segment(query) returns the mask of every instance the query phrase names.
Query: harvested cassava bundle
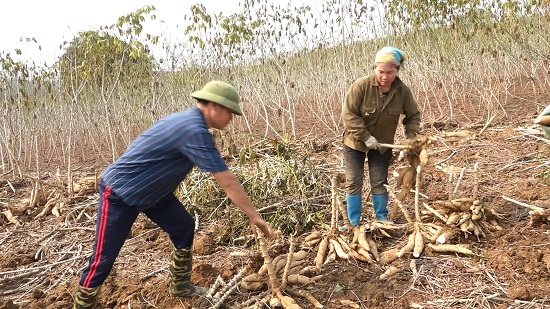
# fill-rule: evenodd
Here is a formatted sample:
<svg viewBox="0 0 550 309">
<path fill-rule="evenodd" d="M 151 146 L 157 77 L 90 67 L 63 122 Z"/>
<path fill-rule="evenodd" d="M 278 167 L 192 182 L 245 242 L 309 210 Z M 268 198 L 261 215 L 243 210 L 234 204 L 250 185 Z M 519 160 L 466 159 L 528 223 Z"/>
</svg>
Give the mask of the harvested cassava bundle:
<svg viewBox="0 0 550 309">
<path fill-rule="evenodd" d="M 445 228 L 442 226 L 440 226 L 434 223 L 426 223 L 421 225 L 421 227 L 423 231 L 423 235 L 425 239 L 426 239 L 430 242 L 435 242 L 437 238 L 442 232 Z"/>
<path fill-rule="evenodd" d="M 241 283 L 241 287 L 246 290 L 256 290 L 262 288 L 267 282 L 270 292 L 269 306 L 274 308 L 297 309 L 301 308 L 292 297 L 284 295 L 283 292 L 292 295 L 296 295 L 307 298 L 313 304 L 315 308 L 322 308 L 321 304 L 310 294 L 304 291 L 292 293 L 294 291 L 286 289 L 287 284 L 300 285 L 309 285 L 323 276 L 321 275 L 310 277 L 305 275 L 292 266 L 293 263 L 300 262 L 300 269 L 305 260 L 308 252 L 303 250 L 294 253 L 295 244 L 293 235 L 291 241 L 288 254 L 281 254 L 272 260 L 269 255 L 264 237 L 261 230 L 257 229 L 258 239 L 262 255 L 264 258 L 264 264 L 257 274 L 252 274 L 244 277 Z M 319 243 L 328 242 L 333 248 L 335 244 L 340 244 L 337 240 L 326 237 Z M 281 267 L 284 263 L 281 282 L 277 276 L 276 269 Z M 266 297 L 261 302 L 257 303 L 261 306 L 268 301 Z M 264 266 L 268 270 L 259 273 Z M 320 269 L 319 266 L 314 268 Z"/>
<path fill-rule="evenodd" d="M 367 233 L 371 233 L 366 231 L 365 225 L 360 225 L 353 228 L 353 238 L 352 242 L 348 245 L 343 238 L 339 237 L 339 241 L 344 249 L 347 250 L 350 256 L 351 257 L 362 262 L 374 263 L 373 257 L 372 257 L 370 252 L 371 250 L 370 246 L 367 240 Z"/>
<path fill-rule="evenodd" d="M 448 216 L 446 223 L 448 225 L 456 225 L 459 221 L 461 218 L 461 214 L 456 212 Z"/>
</svg>

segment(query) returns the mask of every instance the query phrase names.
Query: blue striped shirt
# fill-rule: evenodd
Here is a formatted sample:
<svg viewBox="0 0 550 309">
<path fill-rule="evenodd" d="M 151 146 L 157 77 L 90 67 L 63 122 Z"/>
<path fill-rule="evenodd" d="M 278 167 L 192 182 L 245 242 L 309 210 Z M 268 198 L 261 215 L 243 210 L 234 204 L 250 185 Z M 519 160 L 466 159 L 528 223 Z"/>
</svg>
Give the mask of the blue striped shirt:
<svg viewBox="0 0 550 309">
<path fill-rule="evenodd" d="M 174 113 L 163 118 L 154 124 L 135 139 L 124 153 L 114 162 L 109 165 L 103 174 L 103 184 L 111 186 L 112 191 L 127 204 L 137 206 L 153 205 L 167 195 L 173 193 L 194 166 L 198 166 L 202 172 L 220 172 L 228 169 L 215 144 L 214 138 L 208 130 L 202 111 L 196 106 L 185 111 Z"/>
</svg>

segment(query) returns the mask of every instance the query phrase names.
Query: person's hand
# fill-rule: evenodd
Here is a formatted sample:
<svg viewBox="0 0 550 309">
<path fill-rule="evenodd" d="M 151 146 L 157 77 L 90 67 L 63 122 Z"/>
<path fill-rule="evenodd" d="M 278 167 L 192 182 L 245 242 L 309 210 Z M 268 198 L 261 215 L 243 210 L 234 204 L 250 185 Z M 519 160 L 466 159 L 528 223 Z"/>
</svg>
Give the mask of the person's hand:
<svg viewBox="0 0 550 309">
<path fill-rule="evenodd" d="M 405 145 L 411 146 L 415 146 L 414 145 L 416 142 L 417 141 L 416 136 L 411 134 L 407 136 L 405 141 Z"/>
<path fill-rule="evenodd" d="M 375 137 L 371 135 L 367 140 L 365 143 L 368 149 L 375 150 L 379 150 L 381 147 L 379 143 Z"/>
<path fill-rule="evenodd" d="M 265 237 L 273 239 L 276 238 L 276 234 L 271 227 L 268 222 L 261 218 L 257 218 L 259 219 L 251 219 L 250 221 L 250 225 L 253 231 L 254 235 L 254 236 L 257 240 L 257 234 L 256 227 L 258 227 L 264 235 Z"/>
</svg>

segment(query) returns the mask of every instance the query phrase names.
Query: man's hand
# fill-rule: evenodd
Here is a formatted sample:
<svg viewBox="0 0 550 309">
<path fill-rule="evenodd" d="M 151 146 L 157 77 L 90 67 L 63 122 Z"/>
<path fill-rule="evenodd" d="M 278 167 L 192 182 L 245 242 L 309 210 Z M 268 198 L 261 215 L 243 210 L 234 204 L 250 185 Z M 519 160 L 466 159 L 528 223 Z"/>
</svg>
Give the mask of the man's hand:
<svg viewBox="0 0 550 309">
<path fill-rule="evenodd" d="M 368 149 L 375 150 L 379 150 L 381 147 L 379 143 L 375 137 L 371 135 L 367 140 L 365 143 Z"/>
<path fill-rule="evenodd" d="M 249 219 L 251 228 L 256 239 L 257 235 L 256 226 L 261 230 L 265 237 L 271 238 L 275 238 L 276 236 L 269 224 L 261 216 L 256 210 L 245 192 L 243 187 L 234 174 L 227 170 L 225 171 L 213 173 L 214 176 L 220 185 L 225 191 L 234 204 L 246 214 Z"/>
<path fill-rule="evenodd" d="M 256 227 L 257 227 L 261 230 L 265 237 L 273 239 L 276 238 L 276 233 L 273 231 L 268 222 L 260 218 L 255 218 L 257 219 L 250 219 L 250 225 L 254 234 L 254 237 L 257 238 L 257 234 Z"/>
</svg>

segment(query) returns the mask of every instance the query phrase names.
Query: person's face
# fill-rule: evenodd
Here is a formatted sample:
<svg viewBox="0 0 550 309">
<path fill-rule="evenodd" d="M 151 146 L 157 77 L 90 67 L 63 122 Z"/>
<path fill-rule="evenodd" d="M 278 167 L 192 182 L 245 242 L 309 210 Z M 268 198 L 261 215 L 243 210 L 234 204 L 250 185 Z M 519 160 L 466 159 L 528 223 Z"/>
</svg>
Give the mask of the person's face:
<svg viewBox="0 0 550 309">
<path fill-rule="evenodd" d="M 375 69 L 375 74 L 378 81 L 382 87 L 390 87 L 396 77 L 399 69 L 394 66 L 396 65 L 384 63 L 377 63 Z"/>
<path fill-rule="evenodd" d="M 215 103 L 211 103 L 212 105 L 212 127 L 221 130 L 225 128 L 233 118 L 233 114 L 230 109 L 222 105 L 217 104 Z"/>
</svg>

